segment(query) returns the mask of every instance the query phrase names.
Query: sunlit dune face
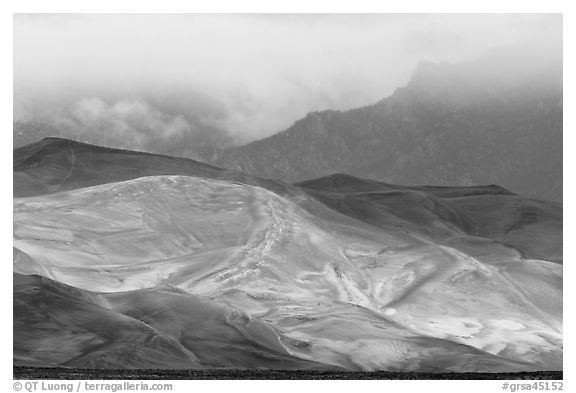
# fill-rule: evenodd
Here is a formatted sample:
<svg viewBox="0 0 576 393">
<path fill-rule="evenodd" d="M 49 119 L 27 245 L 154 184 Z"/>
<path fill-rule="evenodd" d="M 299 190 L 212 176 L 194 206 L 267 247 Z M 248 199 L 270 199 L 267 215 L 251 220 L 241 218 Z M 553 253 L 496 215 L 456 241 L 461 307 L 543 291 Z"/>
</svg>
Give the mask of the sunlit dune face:
<svg viewBox="0 0 576 393">
<path fill-rule="evenodd" d="M 368 195 L 349 195 L 337 205 L 327 205 L 342 211 L 326 222 L 313 214 L 317 197 L 304 204 L 301 196 L 294 201 L 259 187 L 195 177 L 157 176 L 14 200 L 15 273 L 39 274 L 83 290 L 94 291 L 101 312 L 116 313 L 150 324 L 176 343 L 195 362 L 216 367 L 243 363 L 258 365 L 260 358 L 238 357 L 233 350 L 206 355 L 215 349 L 198 341 L 208 333 L 223 342 L 245 340 L 247 345 L 265 345 L 282 364 L 299 365 L 298 360 L 357 370 L 431 370 L 438 367 L 445 370 L 470 371 L 553 369 L 561 366 L 562 344 L 562 316 L 561 303 L 561 265 L 541 260 L 527 260 L 503 246 L 499 231 L 490 234 L 498 243 L 465 241 L 469 236 L 454 220 L 463 210 L 480 209 L 489 196 L 474 204 L 475 196 L 445 200 L 454 216 L 432 215 L 439 208 L 420 198 L 406 198 L 401 192 L 377 199 L 371 215 L 384 223 L 393 218 L 398 226 L 372 224 L 371 237 L 360 236 L 367 228 L 353 206 Z M 415 226 L 414 215 L 429 214 L 430 226 L 420 221 Z M 531 222 L 535 229 L 546 228 L 546 223 Z M 160 295 L 166 287 L 173 288 L 174 294 Z M 444 358 L 440 366 L 432 364 L 437 356 Z M 506 226 L 507 215 L 501 215 L 502 225 Z M 141 353 L 134 361 L 146 361 Z M 228 331 L 230 323 L 239 333 Z M 183 368 L 191 365 L 180 359 Z M 44 361 L 59 362 L 56 357 Z"/>
</svg>

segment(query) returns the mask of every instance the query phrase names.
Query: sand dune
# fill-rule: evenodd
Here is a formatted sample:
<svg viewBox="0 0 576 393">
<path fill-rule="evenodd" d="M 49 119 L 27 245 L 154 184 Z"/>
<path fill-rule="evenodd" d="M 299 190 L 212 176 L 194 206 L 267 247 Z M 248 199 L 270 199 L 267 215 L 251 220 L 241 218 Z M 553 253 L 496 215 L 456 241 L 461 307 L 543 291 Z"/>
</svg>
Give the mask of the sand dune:
<svg viewBox="0 0 576 393">
<path fill-rule="evenodd" d="M 189 159 L 97 146 L 60 138 L 45 138 L 39 142 L 16 149 L 13 155 L 14 197 L 22 197 L 40 195 L 109 183 L 134 179 L 146 176 L 169 175 L 199 176 L 212 179 L 222 179 L 231 181 L 257 185 L 279 192 L 288 192 L 290 185 L 281 181 L 262 179 L 239 172 L 219 168 Z"/>
<path fill-rule="evenodd" d="M 26 276 L 15 274 L 14 307 L 15 327 L 18 331 L 14 345 L 15 364 L 32 364 L 89 368 L 191 368 L 224 367 L 255 368 L 269 367 L 283 369 L 336 369 L 293 357 L 285 347 L 278 332 L 270 326 L 225 305 L 201 299 L 169 287 L 113 294 L 104 294 L 87 291 L 65 285 L 37 276 Z"/>
<path fill-rule="evenodd" d="M 15 152 L 14 248 L 15 298 L 15 313 L 15 358 L 19 364 L 107 367 L 154 367 L 160 363 L 173 368 L 206 367 L 293 368 L 337 367 L 354 370 L 487 371 L 549 370 L 562 368 L 562 205 L 525 199 L 496 186 L 451 188 L 435 187 L 403 187 L 339 175 L 293 185 L 255 178 L 184 160 L 48 140 Z M 40 323 L 40 312 L 49 313 L 52 321 L 65 319 L 64 330 Z M 116 354 L 128 345 L 133 351 L 121 357 Z M 62 340 L 72 343 L 59 349 Z M 137 341 L 126 340 L 123 331 Z M 30 291 L 42 287 L 41 295 Z M 46 307 L 37 307 L 39 297 Z"/>
</svg>

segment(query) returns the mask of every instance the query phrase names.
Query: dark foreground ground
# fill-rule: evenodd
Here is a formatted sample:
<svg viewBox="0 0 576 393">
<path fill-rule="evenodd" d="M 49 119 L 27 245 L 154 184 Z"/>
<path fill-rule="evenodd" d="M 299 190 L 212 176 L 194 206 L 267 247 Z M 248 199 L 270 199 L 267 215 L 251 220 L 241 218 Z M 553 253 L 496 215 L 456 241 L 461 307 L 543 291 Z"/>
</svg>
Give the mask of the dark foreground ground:
<svg viewBox="0 0 576 393">
<path fill-rule="evenodd" d="M 85 369 L 57 368 L 13 367 L 13 379 L 63 379 L 67 380 L 76 379 L 101 379 L 112 380 L 116 379 L 129 380 L 133 379 L 142 380 L 202 380 L 209 379 L 248 380 L 321 380 L 325 379 L 332 380 L 340 379 L 345 380 L 360 380 L 364 379 L 379 380 L 499 380 L 563 380 L 563 371 L 522 372 L 516 373 L 429 373 L 407 372 L 366 372 L 287 370 L 172 370 L 147 369 L 143 370 L 107 370 Z"/>
</svg>

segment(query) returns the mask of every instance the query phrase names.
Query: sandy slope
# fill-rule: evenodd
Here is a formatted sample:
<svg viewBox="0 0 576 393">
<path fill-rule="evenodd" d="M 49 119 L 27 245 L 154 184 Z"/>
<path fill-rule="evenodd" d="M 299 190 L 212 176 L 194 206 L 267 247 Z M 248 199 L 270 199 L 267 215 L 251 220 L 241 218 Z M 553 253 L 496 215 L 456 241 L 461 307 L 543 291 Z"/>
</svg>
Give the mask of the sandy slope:
<svg viewBox="0 0 576 393">
<path fill-rule="evenodd" d="M 270 367 L 285 369 L 329 369 L 329 367 L 299 359 L 291 355 L 280 340 L 280 336 L 275 329 L 228 306 L 199 298 L 169 287 L 111 294 L 95 293 L 68 286 L 45 278 L 14 274 L 14 312 L 15 326 L 14 361 L 16 365 L 55 365 L 86 368 L 184 368 L 227 367 L 254 368 Z"/>
<path fill-rule="evenodd" d="M 283 182 L 267 179 L 262 179 L 235 171 L 226 170 L 189 159 L 96 146 L 60 138 L 46 138 L 38 142 L 14 150 L 13 159 L 13 191 L 14 197 L 22 197 L 33 196 L 134 179 L 146 176 L 173 175 L 199 176 L 212 179 L 220 179 L 262 186 L 280 193 L 293 192 L 297 189 Z"/>
<path fill-rule="evenodd" d="M 526 200 L 495 187 L 454 190 L 436 188 L 428 190 L 373 184 L 358 187 L 358 178 L 342 182 L 346 190 L 327 187 L 325 178 L 298 191 L 281 192 L 234 181 L 193 176 L 153 176 L 106 184 L 102 171 L 98 184 L 90 187 L 71 185 L 69 191 L 14 199 L 15 273 L 42 275 L 77 288 L 95 292 L 101 308 L 153 327 L 177 344 L 171 356 L 179 356 L 183 346 L 202 366 L 309 367 L 310 361 L 357 370 L 414 370 L 489 371 L 553 369 L 562 368 L 562 266 L 555 262 L 561 261 L 561 206 Z M 61 358 L 37 355 L 20 340 L 15 345 L 15 354 L 28 350 L 19 364 L 61 364 Z M 74 350 L 88 364 L 108 368 L 115 362 L 93 363 L 103 355 L 86 346 Z M 28 337 L 50 341 L 55 349 L 62 338 L 44 330 L 32 330 Z M 126 360 L 126 366 L 150 367 L 146 354 Z M 237 310 L 236 324 L 231 331 L 225 310 Z M 74 317 L 83 307 L 69 308 L 72 332 L 79 323 Z M 206 348 L 200 337 L 209 331 L 215 344 Z M 261 351 L 248 358 L 244 352 L 256 342 Z M 26 308 L 34 305 L 18 292 L 15 296 Z M 30 322 L 16 318 L 16 323 L 29 327 Z M 523 214 L 527 208 L 538 213 Z"/>
</svg>

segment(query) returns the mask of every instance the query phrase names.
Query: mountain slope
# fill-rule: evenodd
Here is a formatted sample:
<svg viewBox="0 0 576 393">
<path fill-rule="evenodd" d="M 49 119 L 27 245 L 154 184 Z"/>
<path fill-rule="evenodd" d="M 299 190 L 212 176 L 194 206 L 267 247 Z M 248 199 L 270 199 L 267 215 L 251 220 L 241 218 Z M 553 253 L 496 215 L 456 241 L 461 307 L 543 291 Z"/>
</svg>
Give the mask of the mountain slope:
<svg viewBox="0 0 576 393">
<path fill-rule="evenodd" d="M 506 48 L 493 52 L 475 62 L 456 64 L 435 64 L 423 62 L 417 68 L 409 84 L 374 105 L 347 111 L 327 111 L 311 113 L 286 130 L 265 139 L 225 151 L 217 158 L 205 157 L 215 164 L 259 176 L 280 179 L 290 182 L 301 181 L 338 172 L 397 184 L 458 186 L 495 183 L 522 195 L 539 199 L 562 200 L 562 71 L 561 50 L 545 51 L 535 48 Z M 508 66 L 520 58 L 524 60 L 522 68 Z"/>
</svg>

